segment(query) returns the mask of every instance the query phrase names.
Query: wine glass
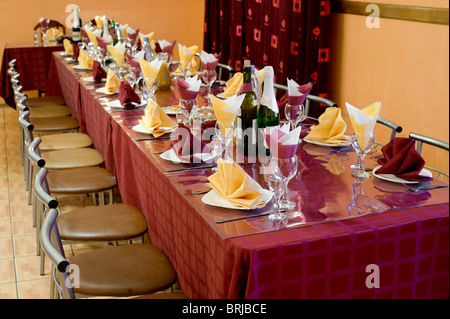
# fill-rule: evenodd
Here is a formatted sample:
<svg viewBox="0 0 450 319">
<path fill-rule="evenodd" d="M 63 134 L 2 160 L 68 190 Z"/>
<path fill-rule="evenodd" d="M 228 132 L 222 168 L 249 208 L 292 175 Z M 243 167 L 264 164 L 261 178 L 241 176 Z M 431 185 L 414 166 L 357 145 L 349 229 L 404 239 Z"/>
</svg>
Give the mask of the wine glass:
<svg viewBox="0 0 450 319">
<path fill-rule="evenodd" d="M 277 221 L 284 220 L 288 217 L 287 216 L 286 212 L 282 209 L 281 200 L 286 190 L 285 181 L 284 179 L 280 179 L 273 175 L 269 177 L 269 181 L 268 183 L 270 191 L 272 191 L 274 195 L 275 199 L 274 203 L 275 205 L 275 210 L 271 213 L 269 215 L 269 219 L 273 221 Z"/>
<path fill-rule="evenodd" d="M 362 178 L 366 179 L 371 177 L 371 174 L 365 171 L 365 167 L 364 163 L 365 157 L 372 149 L 374 147 L 375 143 L 374 133 L 367 134 L 357 133 L 355 132 L 352 136 L 352 147 L 356 150 L 358 158 L 354 170 L 351 175 L 356 178 Z"/>
<path fill-rule="evenodd" d="M 181 124 L 187 126 L 189 119 L 189 115 L 188 111 L 184 108 L 180 106 L 180 107 L 176 114 L 176 119 L 178 124 Z"/>
<path fill-rule="evenodd" d="M 224 150 L 223 143 L 221 139 L 216 135 L 214 135 L 211 140 L 210 145 L 212 150 L 211 152 L 214 157 L 215 161 L 216 159 L 221 157 Z M 217 172 L 218 171 L 217 164 L 212 170 L 213 172 Z"/>
<path fill-rule="evenodd" d="M 285 182 L 285 190 L 284 199 L 281 200 L 281 205 L 283 209 L 290 210 L 294 209 L 296 206 L 296 202 L 289 201 L 288 196 L 288 191 L 287 187 L 289 182 L 296 174 L 298 170 L 298 161 L 296 156 L 289 158 L 279 158 L 272 156 L 270 163 L 271 169 L 275 177 Z"/>
<path fill-rule="evenodd" d="M 227 127 L 222 123 L 216 120 L 215 128 L 215 132 L 218 137 L 222 142 L 224 146 L 224 155 L 223 159 L 226 161 L 233 161 L 232 157 L 230 155 L 230 151 L 229 149 L 232 142 L 236 134 L 236 124 L 234 119 L 230 124 L 230 125 L 231 126 Z"/>
<path fill-rule="evenodd" d="M 156 82 L 156 78 L 144 78 L 144 90 L 149 99 L 155 102 L 155 94 L 157 87 Z"/>
<path fill-rule="evenodd" d="M 303 105 L 296 105 L 286 104 L 285 109 L 285 115 L 288 120 L 289 120 L 290 124 L 290 129 L 291 131 L 295 129 L 296 128 L 298 123 L 302 121 L 306 118 Z"/>
<path fill-rule="evenodd" d="M 205 83 L 208 87 L 208 94 L 207 96 L 208 100 L 208 104 L 210 104 L 210 102 L 209 98 L 211 94 L 212 84 L 216 81 L 217 77 L 217 72 L 214 70 L 204 70 L 202 76 L 202 78 Z"/>
<path fill-rule="evenodd" d="M 188 75 L 192 68 L 192 61 L 187 62 L 185 61 L 181 61 L 179 65 L 179 67 L 182 72 L 184 79 L 186 79 Z"/>
</svg>

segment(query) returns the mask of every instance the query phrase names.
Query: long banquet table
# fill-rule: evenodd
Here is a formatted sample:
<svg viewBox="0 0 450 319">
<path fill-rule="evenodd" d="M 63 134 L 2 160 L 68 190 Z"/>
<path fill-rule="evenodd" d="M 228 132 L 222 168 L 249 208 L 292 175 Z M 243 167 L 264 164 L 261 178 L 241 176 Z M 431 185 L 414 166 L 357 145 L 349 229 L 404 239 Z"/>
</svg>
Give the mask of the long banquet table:
<svg viewBox="0 0 450 319">
<path fill-rule="evenodd" d="M 86 85 L 82 78 L 91 74 L 77 71 L 59 53 L 53 53 L 50 78 L 59 78 L 61 90 L 72 112 L 80 121 L 82 130 L 91 136 L 95 146 L 105 157 L 105 166 L 116 175 L 122 200 L 141 209 L 148 222 L 152 243 L 164 250 L 176 269 L 183 293 L 192 298 L 449 298 L 449 218 L 448 189 L 438 189 L 427 192 L 411 193 L 402 186 L 374 178 L 358 182 L 350 176 L 350 166 L 355 160 L 354 151 L 338 151 L 325 147 L 302 143 L 297 153 L 300 163 L 299 172 L 289 185 L 290 195 L 302 212 L 291 215 L 286 225 L 275 225 L 265 216 L 221 224 L 214 223 L 217 218 L 235 216 L 248 213 L 205 205 L 195 191 L 206 189 L 207 177 L 212 174 L 211 168 L 168 173 L 166 169 L 177 168 L 181 165 L 166 161 L 154 153 L 170 149 L 171 141 L 166 139 L 135 141 L 145 136 L 132 130 L 144 113 L 142 109 L 113 112 L 105 103 L 110 100 L 95 92 L 97 85 Z M 162 106 L 178 104 L 178 96 L 174 90 L 157 92 L 157 102 Z M 379 266 L 380 287 L 371 289 L 366 284 L 369 264 Z M 246 171 L 267 189 L 267 176 L 260 174 L 255 165 L 244 165 Z M 380 153 L 374 152 L 366 160 L 367 167 L 373 167 Z M 382 212 L 370 212 L 371 203 L 389 208 Z M 333 219 L 334 210 L 342 214 Z M 200 95 L 198 103 L 205 103 Z"/>
<path fill-rule="evenodd" d="M 50 42 L 45 44 L 41 43 L 36 44 L 32 41 L 24 41 L 20 42 L 7 43 L 4 49 L 1 68 L 0 79 L 0 96 L 4 98 L 6 103 L 15 109 L 15 103 L 13 89 L 10 81 L 10 77 L 7 73 L 9 68 L 8 64 L 11 60 L 16 59 L 16 69 L 21 75 L 20 80 L 24 91 L 41 90 L 47 90 L 48 76 L 53 52 L 63 50 L 63 46 L 54 42 Z M 48 96 L 50 92 L 46 92 Z M 60 92 L 56 92 L 56 96 Z"/>
</svg>

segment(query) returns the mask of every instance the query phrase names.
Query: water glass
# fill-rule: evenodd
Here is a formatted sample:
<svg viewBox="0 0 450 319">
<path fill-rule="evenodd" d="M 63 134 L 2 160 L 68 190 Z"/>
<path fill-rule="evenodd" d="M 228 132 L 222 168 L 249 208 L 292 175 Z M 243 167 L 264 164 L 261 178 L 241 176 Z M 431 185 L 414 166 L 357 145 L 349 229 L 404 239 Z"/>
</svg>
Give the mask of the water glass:
<svg viewBox="0 0 450 319">
<path fill-rule="evenodd" d="M 306 117 L 304 110 L 304 106 L 302 105 L 296 105 L 286 104 L 285 109 L 285 113 L 286 119 L 288 119 L 290 123 L 290 129 L 291 131 L 295 129 L 296 128 L 298 123 L 303 121 Z"/>
<path fill-rule="evenodd" d="M 273 175 L 269 177 L 269 181 L 268 183 L 270 191 L 272 191 L 274 195 L 275 200 L 274 202 L 275 206 L 275 210 L 270 214 L 269 215 L 269 219 L 273 221 L 278 221 L 287 219 L 287 215 L 285 211 L 282 209 L 281 200 L 284 194 L 286 189 L 285 185 L 285 181 L 284 179 L 280 179 Z"/>
<path fill-rule="evenodd" d="M 224 146 L 224 155 L 223 159 L 226 161 L 233 161 L 232 157 L 230 155 L 230 145 L 231 145 L 236 134 L 236 125 L 235 121 L 232 121 L 229 126 L 230 127 L 226 127 L 225 125 L 218 121 L 216 121 L 215 128 L 216 135 L 222 142 Z"/>
<path fill-rule="evenodd" d="M 216 81 L 217 77 L 217 72 L 214 70 L 204 70 L 202 76 L 202 78 L 205 83 L 208 87 L 208 96 L 207 94 L 208 101 L 209 105 L 210 103 L 210 102 L 209 98 L 212 92 L 211 93 L 212 84 Z"/>
<path fill-rule="evenodd" d="M 351 175 L 356 178 L 360 178 L 367 179 L 371 177 L 371 174 L 365 171 L 365 164 L 364 166 L 365 157 L 373 148 L 375 144 L 375 140 L 373 131 L 370 135 L 358 133 L 355 132 L 352 136 L 352 147 L 356 150 L 358 158 L 357 159 L 357 163 L 354 167 L 354 170 Z"/>
<path fill-rule="evenodd" d="M 288 191 L 287 187 L 290 180 L 297 174 L 298 168 L 298 161 L 296 156 L 289 158 L 277 158 L 272 156 L 270 163 L 271 170 L 275 177 L 279 179 L 284 181 L 285 189 L 284 197 L 281 201 L 281 205 L 283 209 L 290 210 L 294 209 L 296 206 L 296 202 L 289 201 L 288 196 Z"/>
</svg>

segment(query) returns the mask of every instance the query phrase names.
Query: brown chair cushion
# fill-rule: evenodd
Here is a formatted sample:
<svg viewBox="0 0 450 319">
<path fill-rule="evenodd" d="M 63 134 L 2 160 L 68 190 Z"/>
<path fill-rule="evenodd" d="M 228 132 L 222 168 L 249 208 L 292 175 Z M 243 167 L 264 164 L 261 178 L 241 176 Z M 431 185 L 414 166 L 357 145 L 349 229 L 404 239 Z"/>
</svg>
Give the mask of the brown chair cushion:
<svg viewBox="0 0 450 319">
<path fill-rule="evenodd" d="M 96 193 L 114 188 L 117 184 L 115 176 L 105 168 L 97 167 L 86 167 L 84 168 L 80 168 L 64 170 L 49 172 L 47 176 L 48 185 L 51 193 L 60 194 L 83 194 Z"/>
<path fill-rule="evenodd" d="M 67 106 L 57 105 L 51 105 L 47 106 L 37 107 L 30 109 L 30 119 L 33 118 L 42 118 L 57 117 L 61 117 L 70 116 L 71 114 L 70 110 Z"/>
<path fill-rule="evenodd" d="M 132 299 L 189 299 L 188 297 L 180 293 L 154 293 L 156 294 L 145 295 L 137 297 L 131 298 Z"/>
<path fill-rule="evenodd" d="M 73 288 L 74 292 L 86 295 L 97 296 L 112 296 L 123 297 L 149 294 L 169 288 L 176 280 L 176 273 L 170 261 L 163 251 L 152 245 L 142 244 L 133 244 L 94 250 L 68 259 L 70 263 L 79 267 L 80 281 L 80 288 Z"/>
<path fill-rule="evenodd" d="M 45 106 L 50 104 L 53 105 L 66 105 L 64 98 L 59 96 L 47 96 L 43 97 L 40 97 L 28 98 L 26 102 L 26 104 L 29 108 Z"/>
<path fill-rule="evenodd" d="M 73 241 L 116 241 L 133 239 L 143 235 L 147 230 L 147 222 L 140 210 L 133 206 L 122 204 L 116 204 L 114 205 L 90 206 L 81 208 L 59 215 L 57 221 L 61 239 Z"/>
<path fill-rule="evenodd" d="M 103 157 L 97 150 L 89 148 L 75 148 L 77 149 L 72 149 L 53 151 L 42 153 L 41 156 L 45 161 L 45 167 L 49 170 L 58 170 L 76 168 L 97 166 L 101 165 L 104 161 Z"/>
<path fill-rule="evenodd" d="M 49 151 L 66 149 L 79 148 L 84 148 L 92 146 L 92 141 L 90 137 L 86 134 L 82 133 L 66 133 L 64 134 L 59 134 L 47 135 L 41 136 L 41 143 L 39 144 L 39 148 L 42 152 Z"/>
<path fill-rule="evenodd" d="M 72 117 L 53 117 L 51 118 L 31 118 L 30 121 L 34 127 L 34 131 L 38 133 L 40 132 L 44 133 L 51 132 L 55 132 L 71 130 L 77 130 L 80 126 L 78 120 Z"/>
</svg>

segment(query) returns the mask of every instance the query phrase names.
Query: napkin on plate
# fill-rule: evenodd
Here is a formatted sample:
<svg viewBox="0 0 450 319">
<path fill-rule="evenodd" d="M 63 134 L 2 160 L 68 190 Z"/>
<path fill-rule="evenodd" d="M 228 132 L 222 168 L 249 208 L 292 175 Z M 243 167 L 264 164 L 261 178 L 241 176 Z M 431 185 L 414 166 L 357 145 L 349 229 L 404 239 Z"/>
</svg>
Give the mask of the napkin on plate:
<svg viewBox="0 0 450 319">
<path fill-rule="evenodd" d="M 74 60 L 78 60 L 79 54 L 79 50 L 80 52 L 79 46 L 75 44 L 74 46 L 73 44 L 73 52 L 72 59 Z"/>
<path fill-rule="evenodd" d="M 174 135 L 178 138 L 171 140 L 172 148 L 176 155 L 181 161 L 189 163 L 194 163 L 194 155 L 204 153 L 210 153 L 211 149 L 207 146 L 200 140 L 196 138 L 188 127 L 182 124 L 178 124 L 178 128 L 174 131 Z"/>
<path fill-rule="evenodd" d="M 158 43 L 160 47 L 161 51 L 169 54 L 169 56 L 172 56 L 173 54 L 173 50 L 175 46 L 176 42 L 176 39 L 175 39 L 171 42 L 167 41 L 163 39 L 164 40 L 159 40 Z"/>
<path fill-rule="evenodd" d="M 206 70 L 214 71 L 216 68 L 219 61 L 221 57 L 221 53 L 217 54 L 209 54 L 204 51 L 202 51 L 200 55 L 200 56 L 202 63 L 203 69 Z"/>
<path fill-rule="evenodd" d="M 131 86 L 127 81 L 122 81 L 119 88 L 119 100 L 122 106 L 126 107 L 125 108 L 129 107 L 133 107 L 135 106 L 134 102 L 135 103 L 139 105 L 141 102 L 140 98 L 135 92 Z"/>
<path fill-rule="evenodd" d="M 415 181 L 419 182 L 433 179 L 431 178 L 419 175 L 425 165 L 425 162 L 421 155 L 415 150 L 415 140 L 408 138 L 404 138 L 396 137 L 388 144 L 383 147 L 382 151 L 384 158 L 378 160 L 378 164 L 383 166 L 377 170 L 377 174 L 392 174 L 408 181 Z"/>
<path fill-rule="evenodd" d="M 341 115 L 341 109 L 336 107 L 328 107 L 322 115 L 318 118 L 319 124 L 311 127 L 311 132 L 305 137 L 311 141 L 316 141 L 333 145 L 338 145 L 342 142 L 349 142 L 344 136 L 347 126 Z"/>
<path fill-rule="evenodd" d="M 88 69 L 92 69 L 94 60 L 91 58 L 85 50 L 80 50 L 78 58 L 79 66 L 82 68 Z"/>
<path fill-rule="evenodd" d="M 107 45 L 107 48 L 113 58 L 118 66 L 121 67 L 123 63 L 124 57 L 126 52 L 125 49 L 125 42 L 124 42 L 120 44 L 117 44 L 117 46 L 109 45 Z"/>
<path fill-rule="evenodd" d="M 118 76 L 113 72 L 111 68 L 109 68 L 107 74 L 107 80 L 105 85 L 106 91 L 105 89 L 105 94 L 110 95 L 117 93 L 119 89 L 121 82 Z"/>
<path fill-rule="evenodd" d="M 74 54 L 73 47 L 72 43 L 67 39 L 64 39 L 63 42 L 65 53 L 69 55 L 73 55 Z"/>
<path fill-rule="evenodd" d="M 300 105 L 304 103 L 313 86 L 312 82 L 303 85 L 299 85 L 293 80 L 288 79 L 288 93 L 289 99 L 288 103 L 291 105 Z"/>
<path fill-rule="evenodd" d="M 147 107 L 145 109 L 145 113 L 143 117 L 138 121 L 146 131 L 153 134 L 156 138 L 161 136 L 165 134 L 167 130 L 171 130 L 177 128 L 177 123 L 171 120 L 169 116 L 165 113 L 159 105 L 153 101 L 149 99 Z"/>
<path fill-rule="evenodd" d="M 295 156 L 299 143 L 300 135 L 302 127 L 299 127 L 289 132 L 289 124 L 284 124 L 281 128 L 277 128 L 273 129 L 270 133 L 263 133 L 265 137 L 265 141 L 271 152 L 274 157 L 283 159 L 287 158 L 291 158 Z"/>
<path fill-rule="evenodd" d="M 49 28 L 45 33 L 43 37 L 43 40 L 55 40 L 57 36 L 59 36 L 63 35 L 63 33 L 60 29 L 56 28 Z"/>
<path fill-rule="evenodd" d="M 98 43 L 97 37 L 100 37 L 102 33 L 102 30 L 95 30 L 89 31 L 91 30 L 86 30 L 86 32 L 91 43 L 92 42 L 94 46 L 94 49 L 98 49 L 97 48 L 99 44 Z"/>
<path fill-rule="evenodd" d="M 222 94 L 223 97 L 230 97 L 234 95 L 239 93 L 243 85 L 243 73 L 239 72 L 236 72 L 231 79 L 226 82 L 226 87 L 223 93 Z M 264 81 L 264 70 L 255 70 L 255 75 L 258 81 L 259 85 L 261 85 Z"/>
<path fill-rule="evenodd" d="M 163 61 L 163 60 L 157 58 L 150 62 L 147 61 L 143 59 L 139 59 L 139 63 L 145 80 L 147 84 L 147 86 L 151 87 L 156 79 L 159 72 L 161 68 Z"/>
<path fill-rule="evenodd" d="M 175 79 L 176 86 L 179 94 L 180 94 L 181 99 L 188 100 L 195 100 L 198 94 L 202 83 L 201 80 L 199 80 L 197 75 L 196 75 L 192 77 L 187 77 L 185 80 L 181 79 Z"/>
<path fill-rule="evenodd" d="M 209 182 L 207 185 L 213 189 L 224 199 L 234 205 L 248 209 L 260 208 L 266 205 L 266 203 L 260 200 L 261 196 L 262 187 L 253 179 L 240 167 L 235 162 L 227 162 L 220 158 L 217 163 L 218 168 L 218 172 L 212 175 L 208 178 Z"/>
<path fill-rule="evenodd" d="M 352 125 L 357 137 L 360 148 L 364 151 L 370 138 L 370 135 L 374 130 L 379 114 L 381 110 L 381 102 L 376 102 L 361 110 L 357 108 L 346 102 L 346 105 L 348 112 Z"/>
<path fill-rule="evenodd" d="M 218 122 L 222 123 L 221 130 L 224 136 L 227 128 L 231 128 L 231 124 L 235 119 L 239 111 L 243 101 L 246 95 L 233 96 L 224 100 L 222 100 L 212 95 L 210 98 L 214 111 L 215 115 Z"/>
<path fill-rule="evenodd" d="M 101 65 L 98 61 L 94 61 L 93 64 L 93 69 L 92 76 L 95 83 L 99 83 L 102 82 L 102 79 L 107 78 L 107 74 L 105 70 L 101 67 Z"/>
</svg>

